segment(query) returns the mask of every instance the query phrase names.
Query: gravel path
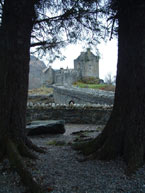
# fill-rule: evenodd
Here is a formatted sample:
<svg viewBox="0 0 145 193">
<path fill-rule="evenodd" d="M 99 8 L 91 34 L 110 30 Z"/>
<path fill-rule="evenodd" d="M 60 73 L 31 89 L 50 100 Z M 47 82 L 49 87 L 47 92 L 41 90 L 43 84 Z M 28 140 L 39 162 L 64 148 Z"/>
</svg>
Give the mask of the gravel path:
<svg viewBox="0 0 145 193">
<path fill-rule="evenodd" d="M 76 158 L 78 156 L 78 153 L 71 149 L 71 147 L 67 145 L 65 146 L 55 146 L 46 144 L 51 140 L 58 140 L 60 141 L 65 140 L 68 142 L 75 138 L 74 136 L 70 135 L 72 131 L 76 131 L 84 129 L 91 130 L 97 127 L 93 125 L 66 125 L 66 134 L 62 135 L 54 136 L 44 136 L 32 138 L 32 141 L 39 145 L 45 146 L 47 153 L 45 154 L 39 154 L 39 159 L 35 162 L 28 162 L 31 167 L 31 170 L 34 177 L 41 182 L 46 189 L 50 188 L 54 189 L 50 192 L 55 193 L 145 193 L 145 167 L 139 169 L 136 174 L 129 178 L 124 175 L 125 165 L 122 160 L 118 158 L 117 160 L 108 162 L 104 162 L 96 160 L 92 160 L 84 162 L 78 162 Z M 16 173 L 12 172 L 9 168 L 10 167 L 6 159 L 3 167 L 0 163 L 0 193 L 24 193 L 28 192 L 21 184 L 19 178 Z"/>
</svg>

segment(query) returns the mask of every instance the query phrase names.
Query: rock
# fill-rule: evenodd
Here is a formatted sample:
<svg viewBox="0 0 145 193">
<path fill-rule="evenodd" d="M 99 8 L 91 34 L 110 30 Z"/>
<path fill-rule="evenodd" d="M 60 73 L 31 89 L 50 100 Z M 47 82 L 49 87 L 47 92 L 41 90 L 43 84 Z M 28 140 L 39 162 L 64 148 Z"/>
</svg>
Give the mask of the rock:
<svg viewBox="0 0 145 193">
<path fill-rule="evenodd" d="M 64 128 L 65 121 L 61 120 L 36 120 L 38 121 L 33 121 L 28 125 L 26 127 L 26 131 L 27 135 L 31 136 L 35 135 L 48 134 L 63 134 L 65 131 L 65 126 Z"/>
<path fill-rule="evenodd" d="M 41 106 L 44 107 L 45 107 L 45 103 L 42 103 Z"/>
<path fill-rule="evenodd" d="M 32 102 L 31 102 L 29 102 L 29 106 L 31 106 L 32 108 L 33 104 Z"/>
<path fill-rule="evenodd" d="M 55 103 L 52 103 L 52 107 L 55 107 L 56 106 Z"/>
</svg>

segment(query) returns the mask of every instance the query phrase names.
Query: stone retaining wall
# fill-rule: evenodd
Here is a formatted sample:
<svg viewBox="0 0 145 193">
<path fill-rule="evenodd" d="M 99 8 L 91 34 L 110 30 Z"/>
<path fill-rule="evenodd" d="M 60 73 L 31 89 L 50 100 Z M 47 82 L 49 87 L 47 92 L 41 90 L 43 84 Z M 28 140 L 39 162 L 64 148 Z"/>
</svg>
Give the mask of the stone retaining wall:
<svg viewBox="0 0 145 193">
<path fill-rule="evenodd" d="M 34 120 L 65 120 L 66 123 L 70 123 L 87 124 L 106 124 L 107 120 L 108 121 L 112 108 L 112 106 L 99 106 L 99 105 L 95 107 L 91 106 L 90 107 L 86 106 L 75 106 L 71 107 L 67 106 L 58 106 L 56 105 L 55 107 L 43 106 L 37 106 L 31 107 L 29 106 L 27 110 L 27 122 Z"/>
</svg>

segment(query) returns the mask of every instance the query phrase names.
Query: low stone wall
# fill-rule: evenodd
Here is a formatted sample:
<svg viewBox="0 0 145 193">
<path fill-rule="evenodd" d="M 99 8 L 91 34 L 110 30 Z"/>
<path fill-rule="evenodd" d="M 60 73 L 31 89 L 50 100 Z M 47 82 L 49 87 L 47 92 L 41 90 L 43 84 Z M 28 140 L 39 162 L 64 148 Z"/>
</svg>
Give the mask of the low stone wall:
<svg viewBox="0 0 145 193">
<path fill-rule="evenodd" d="M 69 123 L 88 124 L 106 124 L 107 120 L 108 121 L 110 114 L 112 110 L 112 106 L 103 106 L 99 105 L 93 106 L 75 106 L 75 105 L 71 107 L 70 106 L 66 106 L 60 105 L 62 106 L 57 105 L 47 106 L 42 105 L 36 106 L 37 105 L 33 106 L 28 106 L 27 111 L 27 122 L 34 120 L 65 120 L 65 123 Z"/>
<path fill-rule="evenodd" d="M 54 93 L 53 91 L 54 99 L 55 103 L 60 104 L 69 104 L 70 101 L 74 101 L 74 103 L 81 104 L 103 104 L 112 105 L 114 101 L 114 92 L 108 91 L 97 90 L 93 89 L 79 88 L 71 86 L 69 87 L 59 86 L 54 86 Z"/>
</svg>

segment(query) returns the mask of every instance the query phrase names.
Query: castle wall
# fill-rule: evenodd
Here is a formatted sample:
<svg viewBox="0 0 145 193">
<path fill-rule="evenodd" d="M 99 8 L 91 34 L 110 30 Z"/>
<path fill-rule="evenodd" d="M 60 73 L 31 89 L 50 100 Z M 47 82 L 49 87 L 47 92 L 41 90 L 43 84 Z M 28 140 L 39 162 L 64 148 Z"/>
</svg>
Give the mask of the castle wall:
<svg viewBox="0 0 145 193">
<path fill-rule="evenodd" d="M 99 57 L 94 55 L 90 50 L 91 49 L 87 49 L 87 52 L 81 52 L 81 54 L 78 58 L 74 60 L 74 69 L 80 71 L 80 77 L 83 78 L 90 77 L 99 78 Z"/>
<path fill-rule="evenodd" d="M 50 67 L 48 68 L 44 71 L 44 75 L 43 82 L 50 85 L 51 84 L 55 84 L 59 86 L 64 85 L 71 85 L 75 82 L 84 78 L 89 77 L 99 78 L 99 57 L 94 55 L 90 50 L 91 49 L 87 49 L 87 52 L 81 52 L 81 55 L 75 60 L 74 61 L 74 69 L 65 69 L 61 68 L 60 70 L 55 70 Z"/>
<path fill-rule="evenodd" d="M 84 67 L 82 71 L 82 78 L 90 77 L 99 78 L 99 66 L 98 61 L 96 58 L 95 60 L 91 60 L 85 61 L 81 64 L 85 66 Z"/>
<path fill-rule="evenodd" d="M 49 84 L 50 85 L 54 83 L 55 71 L 50 67 L 46 69 L 43 71 L 43 83 L 45 84 Z"/>
<path fill-rule="evenodd" d="M 64 74 L 64 80 L 63 85 L 67 84 L 68 85 L 72 85 L 72 84 L 80 79 L 79 74 L 77 71 L 73 70 L 67 70 L 69 71 L 65 71 Z"/>
<path fill-rule="evenodd" d="M 59 70 L 57 70 L 55 71 L 54 84 L 59 85 L 63 85 L 63 70 L 61 69 Z"/>
<path fill-rule="evenodd" d="M 54 83 L 57 85 L 73 85 L 71 84 L 79 80 L 80 76 L 79 78 L 79 73 L 73 69 L 61 69 L 56 71 L 55 72 L 55 79 Z"/>
</svg>

